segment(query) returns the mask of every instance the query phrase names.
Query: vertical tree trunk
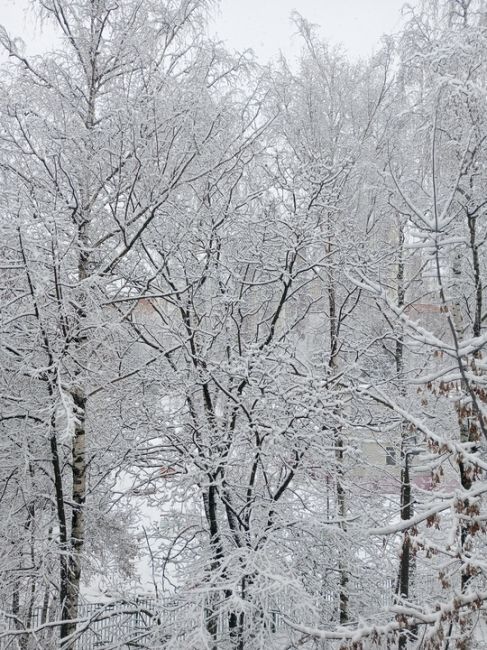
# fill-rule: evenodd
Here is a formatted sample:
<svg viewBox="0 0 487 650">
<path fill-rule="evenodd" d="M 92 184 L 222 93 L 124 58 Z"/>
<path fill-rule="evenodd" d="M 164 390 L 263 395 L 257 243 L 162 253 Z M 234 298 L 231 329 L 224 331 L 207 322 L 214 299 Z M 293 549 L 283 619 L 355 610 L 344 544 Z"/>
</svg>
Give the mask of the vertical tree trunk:
<svg viewBox="0 0 487 650">
<path fill-rule="evenodd" d="M 72 387 L 71 394 L 73 406 L 74 430 L 71 445 L 71 471 L 72 475 L 71 512 L 71 528 L 67 544 L 68 550 L 65 591 L 65 595 L 62 605 L 62 613 L 61 640 L 74 635 L 77 626 L 75 620 L 77 618 L 82 569 L 82 555 L 85 537 L 86 465 L 86 416 L 87 400 L 84 389 L 81 383 Z M 77 311 L 77 335 L 75 341 L 76 351 L 82 358 L 84 354 L 84 345 L 86 341 L 86 336 L 83 331 L 83 322 L 86 317 L 86 309 L 84 303 L 82 283 L 88 278 L 88 243 L 86 233 L 86 226 L 89 222 L 89 211 L 82 210 L 81 219 L 81 224 L 78 228 L 78 243 L 79 247 L 78 278 L 80 293 L 78 300 L 79 304 Z M 72 647 L 74 642 L 68 641 L 66 648 Z"/>
<path fill-rule="evenodd" d="M 328 301 L 330 347 L 329 366 L 332 371 L 338 367 L 339 346 L 338 337 L 336 286 L 333 255 L 334 249 L 332 238 L 333 228 L 331 214 L 328 212 L 327 219 L 328 241 L 326 247 L 329 263 L 327 267 L 327 277 L 328 285 L 327 289 Z M 337 466 L 336 491 L 337 507 L 341 530 L 346 533 L 347 498 L 343 483 L 344 442 L 341 433 L 337 429 L 335 440 L 335 455 Z M 347 557 L 345 552 L 340 552 L 340 558 L 338 563 L 339 577 L 339 620 L 341 624 L 346 624 L 349 619 L 349 601 L 348 590 L 349 578 Z"/>
<path fill-rule="evenodd" d="M 401 520 L 408 520 L 412 517 L 414 512 L 413 508 L 410 472 L 410 433 L 407 425 L 404 421 L 401 428 L 400 459 L 401 465 L 400 498 L 400 514 Z M 401 545 L 396 595 L 400 600 L 409 598 L 410 590 L 412 556 L 409 532 L 405 530 L 403 534 Z M 398 243 L 397 290 L 397 304 L 399 308 L 403 308 L 405 304 L 405 286 L 404 249 L 405 237 L 403 223 L 398 224 Z M 406 392 L 404 381 L 404 344 L 403 333 L 400 331 L 396 343 L 395 357 L 397 378 L 400 383 L 399 392 L 404 398 Z M 398 650 L 404 650 L 407 646 L 407 637 L 406 633 L 400 633 L 398 641 Z"/>
<path fill-rule="evenodd" d="M 345 533 L 347 529 L 346 523 L 347 509 L 347 503 L 346 494 L 343 485 L 343 460 L 344 450 L 343 439 L 339 435 L 336 442 L 337 476 L 336 488 L 337 494 L 338 512 L 340 520 L 340 528 Z M 339 620 L 342 625 L 348 623 L 349 617 L 349 603 L 348 588 L 349 578 L 347 557 L 345 551 L 340 551 L 339 567 L 339 582 L 340 586 L 339 597 Z"/>
<path fill-rule="evenodd" d="M 209 527 L 210 537 L 210 546 L 213 557 L 210 564 L 211 575 L 217 575 L 220 568 L 221 562 L 223 555 L 223 550 L 220 538 L 217 514 L 216 487 L 213 482 L 215 480 L 210 476 L 210 484 L 207 491 L 203 496 L 205 513 Z M 205 613 L 205 618 L 206 628 L 209 636 L 212 641 L 211 650 L 218 650 L 217 644 L 218 634 L 218 612 L 214 609 L 215 596 L 215 592 L 210 592 L 207 599 L 208 601 Z"/>
<path fill-rule="evenodd" d="M 71 528 L 67 574 L 66 593 L 62 611 L 63 624 L 61 638 L 65 638 L 75 633 L 77 624 L 73 621 L 77 618 L 82 565 L 82 553 L 85 536 L 85 517 L 84 510 L 86 495 L 86 441 L 85 420 L 86 398 L 76 392 L 73 396 L 75 409 L 76 422 L 74 436 L 72 444 L 72 505 Z"/>
</svg>

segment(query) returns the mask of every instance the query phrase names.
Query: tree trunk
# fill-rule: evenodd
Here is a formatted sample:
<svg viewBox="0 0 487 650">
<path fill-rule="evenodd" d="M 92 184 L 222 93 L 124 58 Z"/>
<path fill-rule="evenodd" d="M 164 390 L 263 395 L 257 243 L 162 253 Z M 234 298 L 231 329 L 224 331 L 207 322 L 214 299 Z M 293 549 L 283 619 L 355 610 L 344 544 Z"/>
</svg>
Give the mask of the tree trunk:
<svg viewBox="0 0 487 650">
<path fill-rule="evenodd" d="M 62 615 L 63 624 L 61 630 L 61 638 L 63 639 L 75 633 L 77 624 L 73 621 L 77 618 L 82 567 L 81 563 L 85 534 L 85 520 L 84 509 L 86 497 L 86 437 L 85 424 L 86 396 L 75 392 L 73 396 L 76 421 L 72 447 L 72 506 L 71 529 L 67 573 L 67 579 L 65 587 L 65 598 L 63 602 Z M 65 647 L 71 647 L 70 643 Z"/>
<path fill-rule="evenodd" d="M 410 433 L 407 425 L 404 421 L 401 428 L 401 444 L 400 453 L 401 471 L 400 494 L 400 516 L 403 521 L 410 519 L 414 515 L 410 475 Z M 405 600 L 409 599 L 410 589 L 412 555 L 409 531 L 405 530 L 401 545 L 396 595 L 398 599 Z M 399 308 L 403 308 L 405 304 L 405 286 L 404 245 L 405 241 L 404 226 L 399 222 L 398 233 L 398 246 L 397 287 L 397 304 Z M 404 338 L 401 330 L 396 342 L 395 358 L 397 378 L 400 383 L 399 392 L 403 398 L 406 394 L 406 388 L 404 382 Z M 398 641 L 398 650 L 406 650 L 408 636 L 404 633 L 400 633 Z"/>
</svg>

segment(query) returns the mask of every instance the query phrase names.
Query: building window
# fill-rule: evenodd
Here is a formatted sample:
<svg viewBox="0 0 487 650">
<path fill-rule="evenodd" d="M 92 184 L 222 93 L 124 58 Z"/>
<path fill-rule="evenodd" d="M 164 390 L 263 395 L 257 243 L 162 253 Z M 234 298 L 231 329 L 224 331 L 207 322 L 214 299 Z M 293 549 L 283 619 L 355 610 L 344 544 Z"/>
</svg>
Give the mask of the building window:
<svg viewBox="0 0 487 650">
<path fill-rule="evenodd" d="M 394 447 L 386 447 L 386 465 L 396 465 L 396 456 Z"/>
</svg>

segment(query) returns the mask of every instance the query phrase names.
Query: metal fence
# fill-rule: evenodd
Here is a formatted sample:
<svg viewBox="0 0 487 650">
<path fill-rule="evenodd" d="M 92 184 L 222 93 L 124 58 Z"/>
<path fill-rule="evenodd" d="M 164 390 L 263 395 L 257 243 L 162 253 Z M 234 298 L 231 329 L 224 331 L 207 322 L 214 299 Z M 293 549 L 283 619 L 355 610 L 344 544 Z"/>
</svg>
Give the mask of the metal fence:
<svg viewBox="0 0 487 650">
<path fill-rule="evenodd" d="M 71 650 L 108 650 L 109 648 L 132 649 L 145 647 L 144 639 L 152 628 L 161 623 L 157 616 L 156 601 L 149 598 L 136 598 L 130 601 L 115 601 L 103 603 L 81 603 L 78 608 L 77 629 L 71 644 L 67 646 Z M 55 616 L 46 617 L 45 611 L 40 607 L 33 609 L 29 617 L 28 624 L 12 616 L 0 616 L 0 650 L 47 650 L 58 647 L 59 623 Z"/>
<path fill-rule="evenodd" d="M 156 611 L 155 602 L 149 599 L 135 599 L 134 602 L 99 604 L 88 604 L 81 607 L 78 616 L 86 621 L 80 624 L 77 631 L 79 635 L 75 646 L 75 650 L 92 650 L 111 647 L 128 648 L 137 648 L 144 647 L 144 639 L 153 625 L 157 621 L 154 612 Z"/>
<path fill-rule="evenodd" d="M 168 638 L 175 647 L 186 648 L 189 636 L 201 623 L 201 614 L 207 607 L 204 596 L 200 602 L 183 599 L 179 601 L 168 599 L 162 601 L 146 597 L 136 597 L 128 600 L 79 604 L 76 633 L 69 643 L 62 646 L 67 650 L 131 650 L 150 647 L 165 647 Z M 34 608 L 25 621 L 0 613 L 0 650 L 53 650 L 59 647 L 59 620 L 55 611 L 47 612 L 40 607 Z M 313 626 L 332 626 L 338 605 L 338 594 L 335 590 L 321 596 L 320 605 L 314 612 L 294 612 L 297 599 L 286 592 L 269 600 L 262 609 L 267 613 L 259 619 L 265 629 L 273 635 L 285 634 L 286 628 L 284 614 L 293 611 L 300 622 Z M 378 598 L 374 597 L 366 585 L 350 583 L 350 602 L 356 601 L 354 608 L 362 609 L 362 600 L 368 599 L 363 614 L 374 615 L 387 609 L 394 599 L 394 584 L 391 578 L 378 590 Z M 421 592 L 423 601 L 427 593 L 433 601 L 441 595 L 441 587 L 436 579 L 422 575 L 414 591 Z M 228 635 L 228 612 L 223 602 L 222 607 L 215 615 L 219 636 L 225 639 Z M 179 639 L 179 646 L 173 644 Z"/>
</svg>

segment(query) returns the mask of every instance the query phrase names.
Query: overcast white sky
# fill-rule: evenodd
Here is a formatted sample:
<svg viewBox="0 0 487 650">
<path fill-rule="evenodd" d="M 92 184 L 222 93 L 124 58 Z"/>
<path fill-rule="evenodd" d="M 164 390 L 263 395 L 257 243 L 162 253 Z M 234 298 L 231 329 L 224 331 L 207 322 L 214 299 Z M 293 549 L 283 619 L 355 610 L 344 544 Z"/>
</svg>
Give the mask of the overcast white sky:
<svg viewBox="0 0 487 650">
<path fill-rule="evenodd" d="M 295 29 L 289 18 L 292 11 L 296 10 L 311 22 L 319 24 L 324 38 L 333 44 L 342 43 L 352 57 L 367 56 L 378 42 L 382 34 L 397 31 L 401 22 L 401 8 L 405 0 L 221 0 L 211 31 L 216 34 L 232 48 L 237 49 L 252 48 L 263 62 L 277 55 L 280 50 L 288 57 L 293 57 L 299 50 L 298 41 L 293 35 Z M 22 36 L 32 53 L 51 46 L 52 37 L 47 29 L 34 28 L 32 22 L 26 19 L 26 8 L 29 0 L 0 0 L 0 23 L 15 35 Z"/>
<path fill-rule="evenodd" d="M 280 49 L 288 56 L 298 53 L 297 39 L 292 37 L 296 28 L 290 23 L 290 14 L 294 9 L 311 22 L 320 25 L 321 33 L 326 40 L 334 44 L 342 43 L 350 54 L 355 57 L 369 55 L 384 33 L 391 33 L 400 27 L 401 9 L 406 0 L 222 0 L 215 27 L 221 38 L 227 41 L 228 45 L 238 49 L 250 47 L 264 60 L 273 57 Z"/>
</svg>

